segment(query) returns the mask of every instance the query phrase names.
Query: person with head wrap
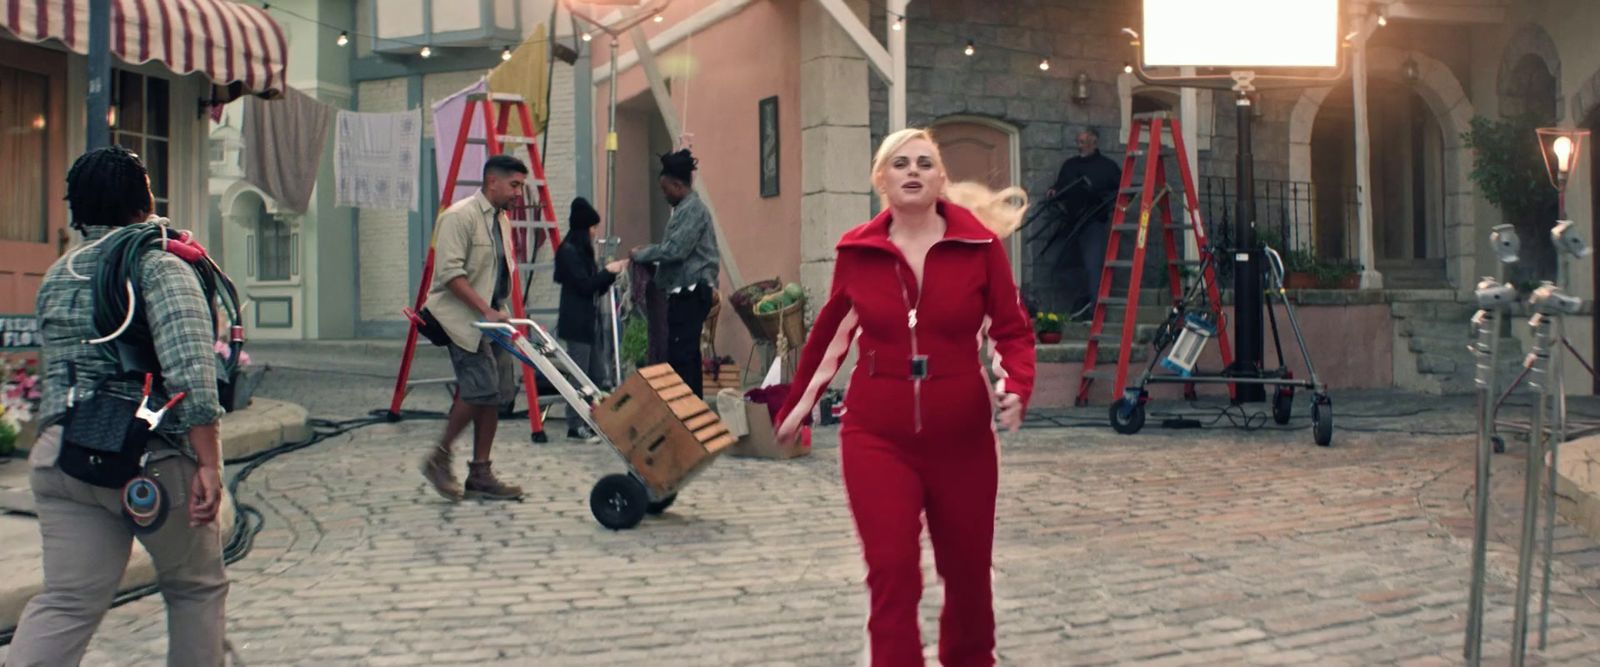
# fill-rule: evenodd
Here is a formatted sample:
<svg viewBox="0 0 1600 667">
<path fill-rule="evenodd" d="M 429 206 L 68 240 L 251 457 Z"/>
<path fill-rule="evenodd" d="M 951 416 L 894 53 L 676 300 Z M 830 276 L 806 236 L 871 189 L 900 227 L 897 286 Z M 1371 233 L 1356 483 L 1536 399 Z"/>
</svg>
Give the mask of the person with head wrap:
<svg viewBox="0 0 1600 667">
<path fill-rule="evenodd" d="M 660 188 L 673 208 L 662 242 L 635 249 L 631 254 L 633 262 L 657 264 L 656 284 L 668 294 L 668 362 L 696 396 L 703 396 L 700 342 L 701 332 L 713 302 L 713 291 L 717 288 L 720 272 L 720 254 L 710 213 L 693 188 L 693 175 L 698 162 L 687 148 L 661 157 Z"/>
<path fill-rule="evenodd" d="M 557 249 L 555 257 L 554 280 L 561 285 L 557 334 L 566 346 L 569 355 L 596 384 L 606 386 L 610 376 L 597 342 L 598 316 L 597 300 L 615 283 L 618 276 L 628 266 L 628 259 L 619 260 L 606 264 L 603 268 L 598 265 L 593 240 L 599 230 L 600 216 L 585 198 L 577 197 L 571 202 L 568 232 Z M 569 416 L 568 438 L 589 441 L 595 434 L 585 425 Z"/>
</svg>

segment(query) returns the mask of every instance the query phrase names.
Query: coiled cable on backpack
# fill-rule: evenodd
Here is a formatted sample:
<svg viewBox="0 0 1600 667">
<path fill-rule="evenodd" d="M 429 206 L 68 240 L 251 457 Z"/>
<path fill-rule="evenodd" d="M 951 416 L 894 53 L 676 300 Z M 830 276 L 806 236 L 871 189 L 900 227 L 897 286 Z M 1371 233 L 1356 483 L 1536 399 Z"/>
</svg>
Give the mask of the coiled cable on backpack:
<svg viewBox="0 0 1600 667">
<path fill-rule="evenodd" d="M 219 309 L 226 316 L 230 332 L 229 353 L 222 360 L 221 377 L 232 377 L 243 346 L 241 309 L 236 288 L 228 277 L 209 255 L 183 231 L 173 229 L 160 222 L 142 222 L 115 230 L 100 241 L 100 256 L 92 277 L 95 296 L 93 319 L 95 330 L 103 336 L 90 342 L 103 343 L 115 340 L 139 349 L 153 349 L 153 335 L 146 319 L 135 316 L 139 308 L 138 302 L 148 297 L 138 288 L 150 251 L 164 251 L 177 255 L 194 270 L 214 323 L 218 321 Z"/>
</svg>

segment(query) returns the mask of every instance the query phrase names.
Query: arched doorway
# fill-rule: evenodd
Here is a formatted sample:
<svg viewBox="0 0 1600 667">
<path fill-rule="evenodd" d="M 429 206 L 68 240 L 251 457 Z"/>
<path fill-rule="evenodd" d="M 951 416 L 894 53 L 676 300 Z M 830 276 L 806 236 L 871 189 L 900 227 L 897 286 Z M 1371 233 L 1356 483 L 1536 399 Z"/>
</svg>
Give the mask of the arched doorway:
<svg viewBox="0 0 1600 667">
<path fill-rule="evenodd" d="M 973 116 L 950 116 L 934 122 L 930 128 L 939 147 L 950 180 L 981 182 L 997 190 L 1018 184 L 1020 177 L 1020 135 L 1016 127 L 998 120 Z M 1021 281 L 1021 234 L 1013 234 L 1007 241 L 1008 253 L 1012 263 L 1014 280 Z"/>
<path fill-rule="evenodd" d="M 1451 288 L 1468 291 L 1477 275 L 1474 255 L 1451 250 L 1450 240 L 1475 235 L 1471 154 L 1462 143 L 1475 111 L 1453 70 L 1442 62 L 1423 53 L 1380 47 L 1368 50 L 1369 144 L 1374 193 L 1361 193 L 1356 189 L 1353 126 L 1348 84 L 1304 90 L 1291 115 L 1289 133 L 1289 168 L 1292 181 L 1311 181 L 1316 189 L 1318 254 L 1359 259 L 1359 208 L 1364 200 L 1371 202 L 1375 263 L 1386 288 Z M 1335 251 L 1321 247 L 1331 242 L 1340 245 Z M 1323 115 L 1323 107 L 1330 104 L 1339 107 Z M 1383 183 L 1386 166 L 1393 180 Z"/>
<path fill-rule="evenodd" d="M 1374 77 L 1368 84 L 1372 190 L 1373 246 L 1377 268 L 1389 288 L 1448 288 L 1446 271 L 1445 230 L 1446 189 L 1445 182 L 1446 139 L 1433 111 L 1408 81 Z M 1357 188 L 1352 93 L 1349 87 L 1338 86 L 1323 99 L 1313 122 L 1310 143 L 1310 170 L 1315 199 L 1315 238 L 1317 255 L 1326 259 L 1359 260 L 1358 208 L 1361 196 Z"/>
</svg>

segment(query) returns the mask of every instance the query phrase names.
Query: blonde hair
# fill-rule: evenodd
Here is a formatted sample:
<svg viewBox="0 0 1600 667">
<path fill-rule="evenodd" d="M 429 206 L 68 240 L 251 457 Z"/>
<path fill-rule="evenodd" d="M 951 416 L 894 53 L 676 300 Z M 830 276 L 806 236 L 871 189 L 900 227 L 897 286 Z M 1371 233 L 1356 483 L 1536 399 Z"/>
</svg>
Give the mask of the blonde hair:
<svg viewBox="0 0 1600 667">
<path fill-rule="evenodd" d="M 935 168 L 947 181 L 940 195 L 955 204 L 969 210 L 993 233 L 1004 240 L 1021 225 L 1028 205 L 1028 197 L 1025 191 L 1015 186 L 996 191 L 981 183 L 971 181 L 949 182 L 937 141 L 928 130 L 921 128 L 906 128 L 890 134 L 881 143 L 875 154 L 871 172 L 874 185 L 879 185 L 890 159 L 904 144 L 916 139 L 923 139 L 933 146 L 933 159 Z M 880 202 L 885 209 L 889 206 L 887 195 L 880 192 Z"/>
</svg>

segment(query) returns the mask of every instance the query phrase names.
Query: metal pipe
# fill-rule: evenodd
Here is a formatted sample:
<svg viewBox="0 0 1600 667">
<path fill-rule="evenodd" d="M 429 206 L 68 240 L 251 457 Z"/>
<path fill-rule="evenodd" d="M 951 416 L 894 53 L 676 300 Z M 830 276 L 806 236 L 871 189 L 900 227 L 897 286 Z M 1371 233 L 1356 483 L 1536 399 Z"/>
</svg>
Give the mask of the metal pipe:
<svg viewBox="0 0 1600 667">
<path fill-rule="evenodd" d="M 1501 316 L 1501 309 L 1486 310 L 1487 319 L 1479 333 L 1478 353 L 1482 364 L 1478 386 L 1478 439 L 1475 451 L 1475 486 L 1473 538 L 1469 604 L 1464 655 L 1470 667 L 1478 667 L 1481 659 L 1488 513 L 1492 455 L 1493 403 L 1497 388 L 1498 341 Z M 1497 280 L 1503 282 L 1505 265 L 1498 263 Z M 1483 338 L 1488 338 L 1486 347 Z"/>
<path fill-rule="evenodd" d="M 111 68 L 110 48 L 111 0 L 89 0 L 88 77 L 86 150 L 90 151 L 111 145 L 108 113 L 110 104 Z"/>
<path fill-rule="evenodd" d="M 609 60 L 610 76 L 608 87 L 608 95 L 607 172 L 606 235 L 608 244 L 615 249 L 618 244 L 615 236 L 616 202 L 616 155 L 619 143 L 616 128 L 617 90 L 618 84 L 618 36 L 611 34 Z M 613 364 L 612 369 L 613 387 L 620 387 L 622 379 L 619 323 L 616 316 L 618 309 L 617 288 L 614 283 L 608 290 L 609 310 L 612 314 L 610 324 Z"/>
<path fill-rule="evenodd" d="M 1555 491 L 1558 471 L 1557 466 L 1559 448 L 1565 437 L 1565 383 L 1562 377 L 1563 365 L 1560 359 L 1562 352 L 1558 344 L 1553 352 L 1552 371 L 1555 376 L 1556 393 L 1552 407 L 1554 423 L 1550 440 L 1544 501 L 1545 519 L 1545 531 L 1543 548 L 1544 560 L 1540 603 L 1539 648 L 1542 652 L 1547 646 L 1548 625 L 1553 554 L 1553 537 L 1555 522 Z M 1564 337 L 1564 317 L 1556 316 L 1557 341 Z"/>
<path fill-rule="evenodd" d="M 1550 370 L 1546 380 L 1554 385 L 1556 392 L 1554 400 L 1552 434 L 1549 447 L 1549 459 L 1545 492 L 1545 504 L 1544 567 L 1542 575 L 1540 606 L 1539 647 L 1542 652 L 1547 645 L 1549 607 L 1553 554 L 1553 536 L 1555 524 L 1555 494 L 1557 479 L 1558 451 L 1566 436 L 1566 409 L 1564 371 L 1565 315 L 1556 315 L 1555 319 Z M 1566 254 L 1558 254 L 1558 280 L 1563 288 L 1566 284 Z"/>
<path fill-rule="evenodd" d="M 1528 610 L 1538 514 L 1538 489 L 1544 442 L 1544 412 L 1549 398 L 1550 384 L 1548 358 L 1548 325 L 1543 315 L 1535 314 L 1529 323 L 1534 329 L 1534 346 L 1527 363 L 1535 373 L 1540 373 L 1542 362 L 1544 378 L 1539 382 L 1539 391 L 1535 405 L 1526 457 L 1523 522 L 1520 543 L 1511 654 L 1511 667 L 1523 667 L 1525 656 L 1528 625 Z"/>
</svg>

